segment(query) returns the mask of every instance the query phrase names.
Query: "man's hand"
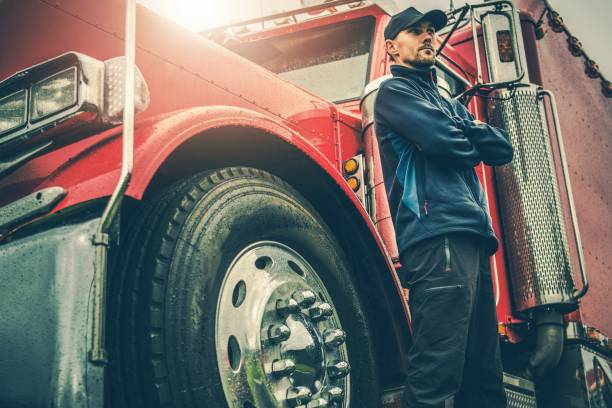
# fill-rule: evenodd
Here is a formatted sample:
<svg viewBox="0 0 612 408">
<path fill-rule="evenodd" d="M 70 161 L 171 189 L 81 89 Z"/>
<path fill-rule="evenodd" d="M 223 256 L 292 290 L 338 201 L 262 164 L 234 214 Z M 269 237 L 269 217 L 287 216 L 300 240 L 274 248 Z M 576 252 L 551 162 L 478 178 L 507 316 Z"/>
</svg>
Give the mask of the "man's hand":
<svg viewBox="0 0 612 408">
<path fill-rule="evenodd" d="M 472 125 L 466 134 L 471 143 L 476 147 L 484 163 L 491 166 L 495 166 L 509 163 L 513 157 L 513 149 L 508 137 L 506 131 L 488 125 L 480 120 L 475 119 L 471 121 Z"/>
</svg>

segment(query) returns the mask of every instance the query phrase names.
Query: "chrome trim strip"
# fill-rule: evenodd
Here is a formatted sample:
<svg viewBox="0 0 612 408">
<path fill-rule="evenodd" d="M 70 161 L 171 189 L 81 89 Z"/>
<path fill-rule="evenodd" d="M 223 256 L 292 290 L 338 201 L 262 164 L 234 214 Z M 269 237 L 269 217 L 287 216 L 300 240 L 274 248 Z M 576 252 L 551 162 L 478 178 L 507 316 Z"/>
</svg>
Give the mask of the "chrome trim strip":
<svg viewBox="0 0 612 408">
<path fill-rule="evenodd" d="M 584 340 L 586 337 L 585 329 L 581 322 L 568 322 L 566 329 L 565 327 L 565 332 L 566 340 Z"/>
<path fill-rule="evenodd" d="M 503 381 L 505 385 L 510 385 L 521 388 L 528 391 L 535 392 L 535 384 L 531 381 L 527 379 L 523 378 L 504 372 L 503 375 Z"/>
<path fill-rule="evenodd" d="M 549 98 L 555 130 L 556 138 L 559 150 L 562 168 L 564 182 L 567 192 L 569 204 L 569 208 L 571 216 L 580 269 L 580 274 L 583 286 L 580 290 L 577 290 L 574 294 L 576 301 L 587 293 L 589 286 L 580 234 L 575 206 L 567 162 L 564 148 L 564 144 L 562 136 L 556 103 L 553 93 L 547 90 L 539 90 L 539 95 L 541 99 L 544 95 Z"/>
<path fill-rule="evenodd" d="M 0 234 L 7 231 L 11 228 L 16 226 L 20 223 L 39 215 L 47 214 L 68 192 L 62 187 L 50 187 L 32 193 L 1 208 L 0 209 Z"/>
</svg>

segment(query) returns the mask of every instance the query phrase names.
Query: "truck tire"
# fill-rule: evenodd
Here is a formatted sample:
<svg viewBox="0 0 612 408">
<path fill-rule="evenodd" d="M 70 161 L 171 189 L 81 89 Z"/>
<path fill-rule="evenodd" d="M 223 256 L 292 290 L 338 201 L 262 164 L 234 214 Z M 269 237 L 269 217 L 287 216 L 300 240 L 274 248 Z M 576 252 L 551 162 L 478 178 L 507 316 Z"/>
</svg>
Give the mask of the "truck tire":
<svg viewBox="0 0 612 408">
<path fill-rule="evenodd" d="M 146 203 L 135 218 L 115 256 L 110 282 L 108 323 L 109 365 L 107 406 L 116 407 L 275 407 L 300 406 L 374 407 L 380 404 L 374 353 L 367 320 L 361 305 L 351 266 L 337 241 L 315 210 L 293 189 L 277 177 L 256 169 L 235 167 L 201 174 L 172 186 Z"/>
</svg>

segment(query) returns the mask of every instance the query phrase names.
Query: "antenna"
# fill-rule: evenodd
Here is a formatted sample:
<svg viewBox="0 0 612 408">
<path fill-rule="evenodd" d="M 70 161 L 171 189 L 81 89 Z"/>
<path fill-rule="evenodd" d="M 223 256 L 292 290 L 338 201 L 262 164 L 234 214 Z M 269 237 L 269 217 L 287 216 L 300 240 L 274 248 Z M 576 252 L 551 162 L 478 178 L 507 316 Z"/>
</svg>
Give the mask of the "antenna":
<svg viewBox="0 0 612 408">
<path fill-rule="evenodd" d="M 455 7 L 454 6 L 454 2 L 453 0 L 449 0 L 449 4 L 450 2 L 449 8 L 451 12 L 454 11 Z"/>
</svg>

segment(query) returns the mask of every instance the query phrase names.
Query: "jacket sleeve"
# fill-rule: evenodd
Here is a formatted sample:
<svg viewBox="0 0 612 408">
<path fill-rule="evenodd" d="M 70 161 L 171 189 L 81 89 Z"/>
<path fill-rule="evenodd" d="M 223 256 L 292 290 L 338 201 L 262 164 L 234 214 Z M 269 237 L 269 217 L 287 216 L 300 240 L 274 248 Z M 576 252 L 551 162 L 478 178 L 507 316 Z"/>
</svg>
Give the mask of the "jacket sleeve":
<svg viewBox="0 0 612 408">
<path fill-rule="evenodd" d="M 462 126 L 465 135 L 472 143 L 478 151 L 483 162 L 488 165 L 493 166 L 503 165 L 512 161 L 513 157 L 513 149 L 506 131 L 483 123 L 478 125 L 473 123 L 474 117 L 462 104 L 457 101 L 453 101 L 457 110 L 461 113 Z"/>
<path fill-rule="evenodd" d="M 381 87 L 377 96 L 375 110 L 375 116 L 377 121 L 389 128 L 406 140 L 414 144 L 425 156 L 434 161 L 461 169 L 470 169 L 477 165 L 481 160 L 479 152 L 471 141 L 466 138 L 460 128 L 463 124 L 460 118 L 451 118 L 440 109 L 421 96 L 417 91 L 398 81 L 391 80 L 384 83 Z"/>
</svg>

